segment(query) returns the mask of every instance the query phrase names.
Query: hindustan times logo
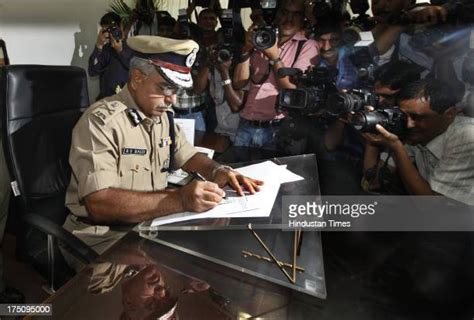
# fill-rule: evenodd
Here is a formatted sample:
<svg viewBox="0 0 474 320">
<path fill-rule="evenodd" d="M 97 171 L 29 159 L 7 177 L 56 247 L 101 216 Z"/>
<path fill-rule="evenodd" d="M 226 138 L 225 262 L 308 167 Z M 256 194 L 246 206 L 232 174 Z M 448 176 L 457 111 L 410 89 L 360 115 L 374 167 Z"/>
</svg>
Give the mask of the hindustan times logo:
<svg viewBox="0 0 474 320">
<path fill-rule="evenodd" d="M 306 217 L 312 216 L 316 218 L 321 218 L 324 216 L 349 216 L 353 218 L 359 218 L 360 216 L 371 215 L 375 215 L 375 208 L 378 203 L 374 202 L 370 204 L 339 204 L 329 203 L 327 200 L 325 203 L 307 202 L 304 204 L 290 204 L 288 207 L 288 214 L 289 218 Z"/>
</svg>

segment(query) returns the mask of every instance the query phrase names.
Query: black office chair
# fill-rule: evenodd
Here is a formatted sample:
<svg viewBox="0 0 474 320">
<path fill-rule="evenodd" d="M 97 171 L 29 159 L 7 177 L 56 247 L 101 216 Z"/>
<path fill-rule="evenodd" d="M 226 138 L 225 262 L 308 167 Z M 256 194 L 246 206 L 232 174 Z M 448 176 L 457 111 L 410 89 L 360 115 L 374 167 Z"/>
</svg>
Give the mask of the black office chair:
<svg viewBox="0 0 474 320">
<path fill-rule="evenodd" d="M 48 288 L 52 292 L 70 278 L 74 273 L 67 265 L 58 248 L 57 238 L 69 247 L 77 258 L 87 263 L 96 258 L 97 254 L 76 237 L 61 227 L 68 213 L 64 205 L 65 194 L 71 175 L 68 159 L 72 130 L 83 111 L 89 105 L 86 73 L 82 68 L 66 66 L 12 65 L 0 68 L 0 113 L 4 151 L 13 189 L 19 208 L 22 228 L 18 234 L 17 241 L 20 251 L 35 267 L 40 273 L 48 277 Z"/>
</svg>

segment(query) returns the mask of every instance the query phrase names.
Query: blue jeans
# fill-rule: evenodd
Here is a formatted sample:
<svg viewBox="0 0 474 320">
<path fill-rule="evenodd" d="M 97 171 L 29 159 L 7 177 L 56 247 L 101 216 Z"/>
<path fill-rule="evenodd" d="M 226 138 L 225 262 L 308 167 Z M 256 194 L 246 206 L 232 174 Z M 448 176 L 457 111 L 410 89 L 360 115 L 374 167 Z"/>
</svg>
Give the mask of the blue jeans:
<svg viewBox="0 0 474 320">
<path fill-rule="evenodd" d="M 274 126 L 266 127 L 265 128 L 253 126 L 246 121 L 241 118 L 237 132 L 235 137 L 234 146 L 239 146 L 257 148 L 261 148 L 269 150 L 276 150 L 276 135 L 279 128 L 278 126 Z"/>
<path fill-rule="evenodd" d="M 191 113 L 184 115 L 182 115 L 175 113 L 175 118 L 188 119 L 194 119 L 195 121 L 195 131 L 201 131 L 205 132 L 206 130 L 206 125 L 204 120 L 204 116 L 202 111 L 198 111 L 200 112 Z"/>
</svg>

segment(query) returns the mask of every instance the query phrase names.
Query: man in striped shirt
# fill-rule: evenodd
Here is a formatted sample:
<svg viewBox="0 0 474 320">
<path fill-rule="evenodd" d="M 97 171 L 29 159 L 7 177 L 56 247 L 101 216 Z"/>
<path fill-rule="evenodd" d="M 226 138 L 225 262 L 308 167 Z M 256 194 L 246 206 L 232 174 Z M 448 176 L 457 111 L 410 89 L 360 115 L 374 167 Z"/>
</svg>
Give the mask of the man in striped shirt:
<svg viewBox="0 0 474 320">
<path fill-rule="evenodd" d="M 380 134 L 364 134 L 369 144 L 368 148 L 372 148 L 372 157 L 368 157 L 367 150 L 364 166 L 366 170 L 376 164 L 378 148 L 382 146 L 390 150 L 399 175 L 405 188 L 409 194 L 418 195 L 442 195 L 470 205 L 474 205 L 474 118 L 459 115 L 456 106 L 456 98 L 449 90 L 449 86 L 438 80 L 420 80 L 402 89 L 398 96 L 401 110 L 407 117 L 408 132 L 405 145 L 395 134 L 389 132 L 380 126 L 376 126 Z"/>
</svg>

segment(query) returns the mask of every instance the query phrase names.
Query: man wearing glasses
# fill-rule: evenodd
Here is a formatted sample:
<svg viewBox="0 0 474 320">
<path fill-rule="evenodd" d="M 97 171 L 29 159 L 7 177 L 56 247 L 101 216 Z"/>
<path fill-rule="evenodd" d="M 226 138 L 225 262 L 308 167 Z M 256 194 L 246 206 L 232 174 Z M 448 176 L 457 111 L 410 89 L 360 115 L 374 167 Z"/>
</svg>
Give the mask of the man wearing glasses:
<svg viewBox="0 0 474 320">
<path fill-rule="evenodd" d="M 138 36 L 127 39 L 127 44 L 135 52 L 130 64 L 130 74 L 128 83 L 120 93 L 102 100 L 89 107 L 74 128 L 70 156 L 72 175 L 66 198 L 66 204 L 71 213 L 66 220 L 64 227 L 71 231 L 100 254 L 125 234 L 119 225 L 136 223 L 173 213 L 186 211 L 203 212 L 215 207 L 225 195 L 221 187 L 228 184 L 243 196 L 243 188 L 254 194 L 262 182 L 244 177 L 227 166 L 222 166 L 199 153 L 187 142 L 181 129 L 174 124 L 171 106 L 176 98 L 176 89 L 181 88 L 190 89 L 193 85 L 190 71 L 198 49 L 197 43 L 191 40 L 178 40 L 152 36 Z M 194 181 L 179 189 L 167 189 L 166 179 L 168 171 L 179 168 L 200 173 L 209 181 Z"/>
</svg>

